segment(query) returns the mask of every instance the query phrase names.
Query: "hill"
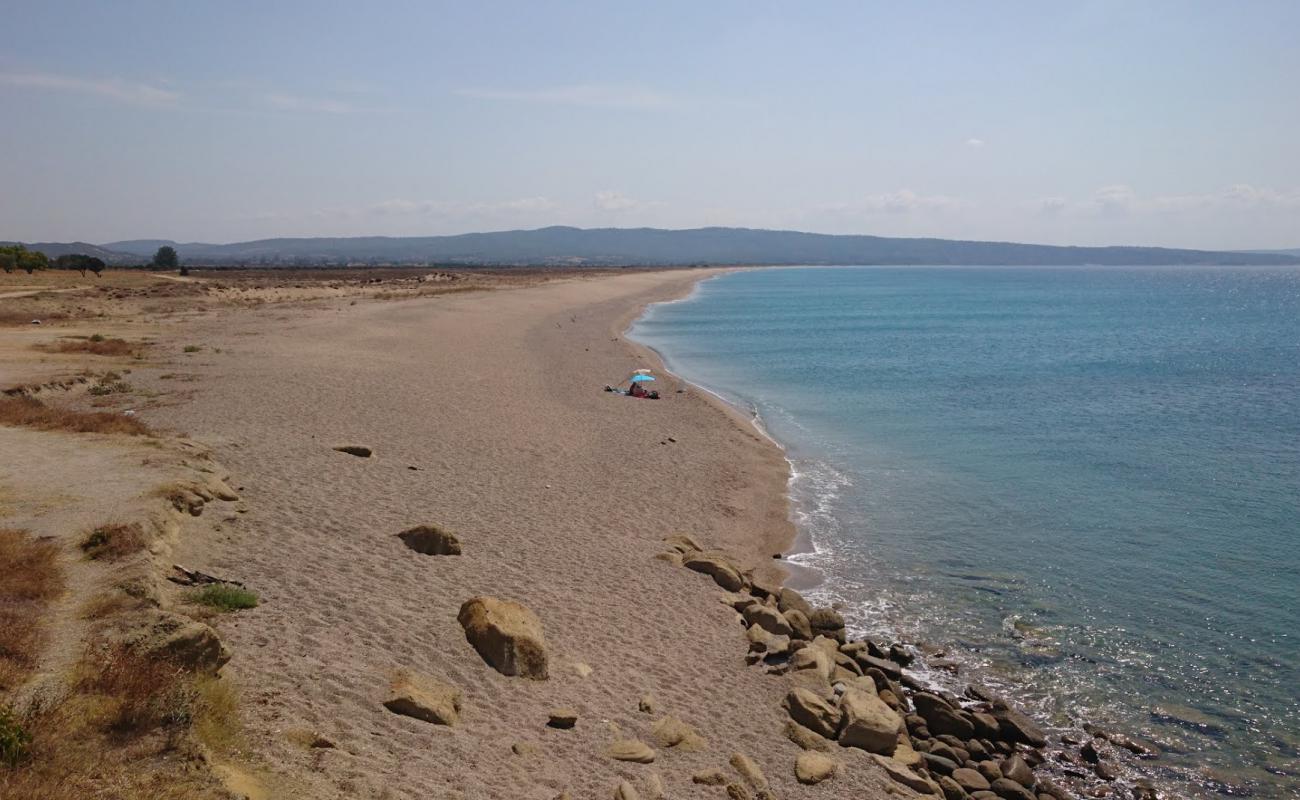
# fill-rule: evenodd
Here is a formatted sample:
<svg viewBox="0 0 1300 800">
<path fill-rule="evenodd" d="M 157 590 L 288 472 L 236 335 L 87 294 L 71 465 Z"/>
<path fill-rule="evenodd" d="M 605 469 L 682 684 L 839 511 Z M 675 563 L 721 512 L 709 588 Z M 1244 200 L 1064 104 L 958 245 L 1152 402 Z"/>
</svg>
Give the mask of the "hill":
<svg viewBox="0 0 1300 800">
<path fill-rule="evenodd" d="M 1142 247 L 1068 247 L 1014 243 L 825 234 L 737 228 L 663 229 L 583 229 L 557 226 L 540 229 L 416 237 L 279 238 L 229 244 L 179 243 L 166 240 L 133 240 L 110 243 L 103 248 L 119 263 L 124 259 L 138 261 L 150 257 L 161 244 L 175 246 L 184 262 L 192 265 L 435 264 L 494 265 L 624 265 L 745 264 L 768 265 L 826 264 L 963 265 L 1259 265 L 1300 263 L 1300 255 L 1284 253 L 1228 252 Z M 72 245 L 36 245 L 40 248 Z"/>
</svg>

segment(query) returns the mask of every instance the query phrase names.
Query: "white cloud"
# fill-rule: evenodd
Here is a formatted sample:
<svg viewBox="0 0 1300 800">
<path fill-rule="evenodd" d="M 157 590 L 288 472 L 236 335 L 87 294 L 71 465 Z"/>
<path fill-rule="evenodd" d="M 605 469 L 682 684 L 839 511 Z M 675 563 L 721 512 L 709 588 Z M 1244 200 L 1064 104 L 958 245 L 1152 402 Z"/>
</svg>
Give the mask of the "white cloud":
<svg viewBox="0 0 1300 800">
<path fill-rule="evenodd" d="M 460 96 L 489 100 L 512 101 L 554 105 L 562 105 L 635 111 L 662 110 L 679 105 L 679 100 L 668 94 L 647 88 L 634 86 L 593 84 L 585 84 L 531 89 L 466 88 L 456 91 Z"/>
<path fill-rule="evenodd" d="M 1134 207 L 1138 196 L 1131 187 L 1121 184 L 1115 184 L 1102 187 L 1095 191 L 1091 200 L 1091 207 L 1098 212 L 1109 214 L 1124 214 Z"/>
<path fill-rule="evenodd" d="M 1118 184 L 1098 188 L 1090 200 L 1079 205 L 1082 210 L 1105 214 L 1118 215 L 1133 213 L 1181 213 L 1201 210 L 1250 209 L 1300 209 L 1300 190 L 1283 191 L 1268 187 L 1258 187 L 1248 184 L 1236 184 L 1215 192 L 1143 196 L 1127 185 Z"/>
<path fill-rule="evenodd" d="M 903 189 L 895 192 L 870 196 L 864 199 L 863 207 L 866 212 L 903 213 L 951 209 L 960 205 L 959 201 L 955 198 L 944 195 L 920 195 L 909 189 Z"/>
<path fill-rule="evenodd" d="M 638 201 L 624 194 L 614 191 L 602 191 L 596 193 L 594 197 L 594 203 L 597 209 L 604 211 L 620 211 L 632 209 L 639 205 Z"/>
<path fill-rule="evenodd" d="M 162 106 L 174 104 L 181 98 L 180 93 L 145 83 L 126 81 L 114 78 L 90 78 L 50 73 L 40 73 L 0 72 L 0 85 L 37 90 L 88 94 L 124 103 L 149 106 Z"/>
<path fill-rule="evenodd" d="M 983 139 L 975 138 L 968 138 L 965 143 L 969 148 L 980 148 L 984 147 L 986 143 Z"/>
</svg>

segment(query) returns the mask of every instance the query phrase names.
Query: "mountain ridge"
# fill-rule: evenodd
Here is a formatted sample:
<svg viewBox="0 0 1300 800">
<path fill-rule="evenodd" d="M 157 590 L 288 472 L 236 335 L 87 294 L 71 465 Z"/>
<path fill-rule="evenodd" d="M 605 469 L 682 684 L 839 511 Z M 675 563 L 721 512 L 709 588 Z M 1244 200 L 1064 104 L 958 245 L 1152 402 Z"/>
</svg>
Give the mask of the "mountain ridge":
<svg viewBox="0 0 1300 800">
<path fill-rule="evenodd" d="M 94 247 L 111 255 L 92 253 L 112 263 L 139 263 L 163 245 L 175 247 L 184 262 L 191 265 L 248 265 L 439 264 L 475 266 L 524 265 L 539 266 L 708 265 L 829 265 L 834 264 L 1014 266 L 1137 265 L 1267 265 L 1300 263 L 1300 254 L 1284 252 L 1220 251 L 1134 246 L 1083 247 L 991 241 L 887 237 L 853 234 L 825 234 L 785 230 L 714 227 L 687 229 L 629 228 L 583 228 L 553 226 L 544 228 L 431 236 L 283 237 L 222 244 L 151 239 L 121 240 Z M 61 248 L 55 255 L 70 251 L 72 244 L 38 243 L 32 249 Z"/>
</svg>

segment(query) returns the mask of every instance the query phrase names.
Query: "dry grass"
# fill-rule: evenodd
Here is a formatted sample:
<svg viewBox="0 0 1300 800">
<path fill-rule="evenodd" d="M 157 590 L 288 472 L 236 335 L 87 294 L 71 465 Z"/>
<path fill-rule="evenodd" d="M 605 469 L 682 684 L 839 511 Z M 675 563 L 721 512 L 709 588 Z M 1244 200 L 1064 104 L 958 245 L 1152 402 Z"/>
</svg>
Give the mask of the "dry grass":
<svg viewBox="0 0 1300 800">
<path fill-rule="evenodd" d="M 141 345 L 134 345 L 120 338 L 105 338 L 97 335 L 88 338 L 67 340 L 62 341 L 53 347 L 55 352 L 66 353 L 84 353 L 102 356 L 126 356 L 131 355 L 139 349 Z"/>
<path fill-rule="evenodd" d="M 83 537 L 80 546 L 84 553 L 92 560 L 116 561 L 142 551 L 148 545 L 142 526 L 137 523 L 126 524 L 120 523 L 107 523 L 95 527 Z"/>
<path fill-rule="evenodd" d="M 0 528 L 0 691 L 8 690 L 22 681 L 36 665 L 43 637 L 41 622 L 46 608 L 63 590 L 63 574 L 58 562 L 58 547 L 52 542 L 34 539 L 25 531 Z"/>
<path fill-rule="evenodd" d="M 35 428 L 45 430 L 58 430 L 81 433 L 100 433 L 138 435 L 147 435 L 152 433 L 144 423 L 132 417 L 109 412 L 86 412 L 48 406 L 36 399 L 24 396 L 0 396 L 0 424 Z"/>
</svg>

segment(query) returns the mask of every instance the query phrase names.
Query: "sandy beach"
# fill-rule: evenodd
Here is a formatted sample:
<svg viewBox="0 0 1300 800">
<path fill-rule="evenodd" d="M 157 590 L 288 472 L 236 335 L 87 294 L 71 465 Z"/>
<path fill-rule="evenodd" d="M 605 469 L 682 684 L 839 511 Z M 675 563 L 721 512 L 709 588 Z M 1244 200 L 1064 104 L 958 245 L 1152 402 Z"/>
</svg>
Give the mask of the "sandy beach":
<svg viewBox="0 0 1300 800">
<path fill-rule="evenodd" d="M 669 534 L 683 533 L 727 551 L 768 579 L 779 576 L 771 558 L 793 538 L 784 495 L 787 465 L 776 447 L 705 393 L 662 379 L 657 403 L 603 392 L 637 367 L 657 367 L 651 354 L 624 341 L 620 333 L 647 302 L 681 296 L 702 272 L 640 272 L 612 278 L 571 279 L 529 288 L 216 320 L 192 331 L 207 347 L 221 349 L 193 365 L 199 379 L 190 401 L 151 415 L 211 444 L 251 510 L 210 541 L 185 541 L 177 558 L 244 581 L 260 593 L 263 604 L 221 625 L 234 656 L 226 668 L 243 689 L 246 726 L 273 785 L 301 797 L 503 797 L 607 797 L 621 779 L 640 782 L 657 772 L 670 797 L 716 797 L 720 789 L 690 783 L 692 772 L 719 767 L 737 750 L 757 759 L 782 797 L 829 795 L 795 783 L 792 767 L 800 749 L 783 737 L 785 683 L 744 665 L 745 630 L 708 577 L 654 559 Z M 541 683 L 500 675 L 475 654 L 455 618 L 462 601 L 480 593 L 518 600 L 540 617 L 551 653 L 551 678 Z M 389 713 L 380 705 L 391 677 L 399 669 L 446 679 L 465 693 L 460 725 L 446 729 Z M 627 765 L 607 757 L 611 741 L 649 737 L 651 723 L 669 713 L 696 727 L 708 746 L 692 753 L 663 752 L 653 765 Z M 444 526 L 460 536 L 465 554 L 452 558 L 425 557 L 403 547 L 395 534 L 420 523 Z M 832 794 L 846 797 L 881 791 L 881 773 L 864 767 L 845 770 Z M 573 731 L 547 729 L 547 712 L 564 705 L 580 714 Z M 298 742 L 302 731 L 328 738 L 336 747 L 305 750 Z M 356 458 L 332 450 L 343 443 L 372 447 L 374 458 Z M 655 698 L 655 715 L 637 710 L 645 695 Z"/>
</svg>

